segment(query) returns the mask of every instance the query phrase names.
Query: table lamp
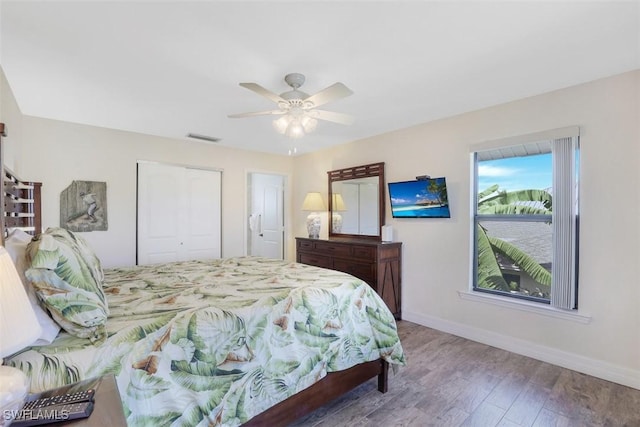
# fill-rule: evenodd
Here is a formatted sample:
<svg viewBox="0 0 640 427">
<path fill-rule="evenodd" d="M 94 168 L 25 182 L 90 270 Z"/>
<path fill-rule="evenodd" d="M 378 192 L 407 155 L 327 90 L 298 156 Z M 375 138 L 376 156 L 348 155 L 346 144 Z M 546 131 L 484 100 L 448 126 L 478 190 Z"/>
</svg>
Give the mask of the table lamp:
<svg viewBox="0 0 640 427">
<path fill-rule="evenodd" d="M 308 192 L 303 203 L 302 210 L 311 212 L 307 218 L 307 227 L 309 238 L 317 239 L 319 236 L 321 225 L 321 219 L 318 212 L 326 210 L 321 195 L 319 192 Z"/>
<path fill-rule="evenodd" d="M 9 356 L 23 349 L 37 340 L 41 332 L 41 329 L 20 278 L 9 254 L 4 247 L 0 246 L 0 358 Z M 8 426 L 22 406 L 29 390 L 29 382 L 25 374 L 17 368 L 0 365 L 0 421 L 0 425 Z"/>
</svg>

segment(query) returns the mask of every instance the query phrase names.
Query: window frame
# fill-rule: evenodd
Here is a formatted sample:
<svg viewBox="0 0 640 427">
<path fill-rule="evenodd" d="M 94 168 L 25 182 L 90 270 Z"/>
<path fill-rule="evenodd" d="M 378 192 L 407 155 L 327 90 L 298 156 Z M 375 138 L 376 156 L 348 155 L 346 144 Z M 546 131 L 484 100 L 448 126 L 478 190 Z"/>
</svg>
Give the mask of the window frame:
<svg viewBox="0 0 640 427">
<path fill-rule="evenodd" d="M 470 147 L 471 177 L 471 253 L 470 292 L 489 295 L 508 300 L 522 300 L 561 310 L 578 310 L 578 285 L 579 209 L 579 163 L 580 159 L 579 128 L 574 126 L 565 128 L 474 144 Z M 569 293 L 570 302 L 563 298 L 554 297 L 553 285 L 556 280 L 552 269 L 552 284 L 549 299 L 538 297 L 478 287 L 478 223 L 490 221 L 539 222 L 549 222 L 552 227 L 552 258 L 554 263 L 557 258 L 554 253 L 558 248 L 556 233 L 557 229 L 554 224 L 556 215 L 555 198 L 552 214 L 495 215 L 485 214 L 478 214 L 478 152 L 503 149 L 510 150 L 533 143 L 551 143 L 553 185 L 551 191 L 554 198 L 557 190 L 557 184 L 556 175 L 563 174 L 563 178 L 571 177 L 570 183 L 573 188 L 569 193 L 569 197 L 573 197 L 570 221 L 574 221 L 571 237 L 572 242 L 569 246 L 571 251 L 571 262 L 565 263 L 571 271 L 569 283 L 562 283 L 555 287 L 562 286 L 564 294 Z M 570 143 L 570 157 L 564 157 L 565 166 L 558 166 L 555 144 Z M 524 157 L 528 155 L 546 153 L 550 151 L 541 151 L 540 153 L 518 154 L 503 157 Z M 554 274 L 565 275 L 566 270 Z M 565 222 L 568 214 L 563 213 Z"/>
</svg>

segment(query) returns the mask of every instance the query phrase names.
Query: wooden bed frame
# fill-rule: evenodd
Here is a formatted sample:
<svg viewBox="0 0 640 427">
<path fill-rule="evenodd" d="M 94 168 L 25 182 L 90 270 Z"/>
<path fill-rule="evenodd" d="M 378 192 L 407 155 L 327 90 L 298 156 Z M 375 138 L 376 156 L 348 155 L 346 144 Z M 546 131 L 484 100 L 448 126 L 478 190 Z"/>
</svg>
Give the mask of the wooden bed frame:
<svg viewBox="0 0 640 427">
<path fill-rule="evenodd" d="M 381 359 L 375 361 L 363 363 L 342 371 L 329 373 L 323 379 L 297 394 L 292 396 L 251 419 L 244 425 L 249 426 L 284 426 L 312 412 L 325 404 L 346 393 L 363 383 L 377 376 L 378 380 L 378 390 L 385 394 L 388 389 L 388 363 Z M 12 228 L 20 228 L 31 234 L 36 235 L 42 231 L 41 212 L 41 183 L 36 182 L 22 181 L 7 169 L 3 169 L 0 160 L 0 169 L 3 178 L 2 195 L 3 200 L 0 218 L 3 238 Z"/>
</svg>

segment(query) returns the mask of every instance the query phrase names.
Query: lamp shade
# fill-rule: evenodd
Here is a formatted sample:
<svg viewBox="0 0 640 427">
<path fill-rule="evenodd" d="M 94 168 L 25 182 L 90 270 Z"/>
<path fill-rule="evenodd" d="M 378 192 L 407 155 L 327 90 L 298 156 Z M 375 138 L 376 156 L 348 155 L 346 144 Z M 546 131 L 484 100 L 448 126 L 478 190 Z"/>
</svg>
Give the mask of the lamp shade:
<svg viewBox="0 0 640 427">
<path fill-rule="evenodd" d="M 334 193 L 333 195 L 332 193 L 332 211 L 336 212 L 337 211 L 345 211 L 347 210 L 342 196 L 338 193 Z"/>
<path fill-rule="evenodd" d="M 318 192 L 309 192 L 306 196 L 303 203 L 302 210 L 305 211 L 317 212 L 325 210 L 325 206 L 323 202 L 321 194 Z"/>
<path fill-rule="evenodd" d="M 21 350 L 36 341 L 42 332 L 35 314 L 22 283 L 9 254 L 5 248 L 0 246 L 0 358 L 10 355 Z"/>
</svg>

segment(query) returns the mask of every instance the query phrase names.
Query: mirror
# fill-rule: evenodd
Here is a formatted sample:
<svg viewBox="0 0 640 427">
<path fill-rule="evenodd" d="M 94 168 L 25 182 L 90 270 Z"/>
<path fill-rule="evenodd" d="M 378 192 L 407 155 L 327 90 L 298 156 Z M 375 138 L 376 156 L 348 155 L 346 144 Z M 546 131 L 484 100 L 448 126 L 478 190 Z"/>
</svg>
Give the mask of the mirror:
<svg viewBox="0 0 640 427">
<path fill-rule="evenodd" d="M 384 223 L 385 205 L 385 199 L 384 162 L 336 170 L 328 172 L 329 215 L 331 219 L 329 226 L 329 237 L 352 237 L 381 240 L 381 227 Z"/>
</svg>

